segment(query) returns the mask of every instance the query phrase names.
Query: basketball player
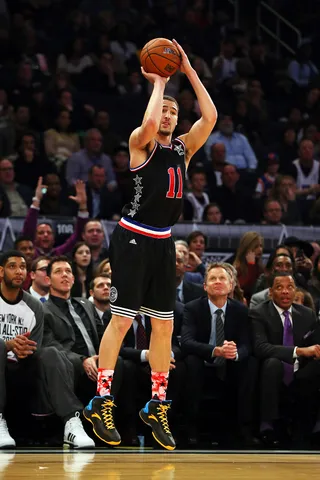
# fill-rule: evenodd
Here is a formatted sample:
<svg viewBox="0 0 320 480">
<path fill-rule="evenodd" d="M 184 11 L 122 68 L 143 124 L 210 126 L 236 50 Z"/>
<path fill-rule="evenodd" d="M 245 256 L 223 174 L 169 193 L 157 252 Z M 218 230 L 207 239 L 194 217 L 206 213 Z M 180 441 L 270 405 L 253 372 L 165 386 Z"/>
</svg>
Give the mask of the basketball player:
<svg viewBox="0 0 320 480">
<path fill-rule="evenodd" d="M 122 342 L 138 311 L 151 317 L 152 331 L 147 359 L 151 365 L 152 398 L 140 412 L 141 419 L 151 427 L 154 438 L 166 449 L 174 450 L 175 443 L 169 428 L 167 414 L 170 404 L 166 397 L 171 354 L 171 339 L 173 327 L 173 313 L 176 295 L 175 274 L 175 246 L 171 236 L 171 227 L 178 219 L 181 213 L 184 181 L 188 165 L 193 155 L 206 141 L 216 123 L 217 111 L 209 95 L 180 45 L 174 41 L 182 56 L 181 71 L 186 74 L 196 94 L 202 116 L 192 127 L 188 133 L 172 139 L 178 119 L 178 105 L 175 99 L 164 95 L 165 86 L 168 79 L 142 70 L 143 75 L 153 84 L 153 90 L 141 126 L 133 131 L 129 139 L 130 157 L 130 168 L 133 176 L 134 194 L 131 203 L 124 207 L 123 216 L 116 227 L 112 236 L 110 248 L 110 259 L 112 270 L 112 284 L 110 295 L 112 318 L 103 336 L 100 349 L 97 394 L 84 411 L 84 416 L 92 423 L 95 434 L 109 445 L 117 445 L 122 441 L 112 419 L 114 403 L 110 391 L 115 365 Z"/>
</svg>

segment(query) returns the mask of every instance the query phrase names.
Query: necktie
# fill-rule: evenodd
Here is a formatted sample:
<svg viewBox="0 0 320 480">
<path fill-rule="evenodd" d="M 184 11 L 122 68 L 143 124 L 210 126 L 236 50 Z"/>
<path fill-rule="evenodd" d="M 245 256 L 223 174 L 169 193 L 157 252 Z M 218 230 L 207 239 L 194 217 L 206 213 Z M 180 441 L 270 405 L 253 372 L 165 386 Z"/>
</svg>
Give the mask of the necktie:
<svg viewBox="0 0 320 480">
<path fill-rule="evenodd" d="M 137 321 L 136 340 L 136 348 L 139 350 L 144 350 L 148 349 L 148 343 L 145 329 L 142 323 L 142 318 L 140 314 L 136 315 L 135 320 Z"/>
<path fill-rule="evenodd" d="M 283 346 L 288 346 L 293 347 L 294 345 L 292 324 L 291 324 L 289 311 L 285 311 L 283 312 L 284 318 L 284 323 L 283 342 Z M 294 368 L 293 364 L 290 364 L 283 362 L 284 368 L 284 375 L 283 380 L 286 385 L 288 385 L 293 381 L 294 375 Z"/>
<path fill-rule="evenodd" d="M 178 287 L 176 290 L 176 300 L 180 302 L 181 301 L 180 298 L 180 290 Z"/>
<path fill-rule="evenodd" d="M 41 303 L 45 303 L 47 301 L 45 297 L 40 297 L 40 301 Z"/>
<path fill-rule="evenodd" d="M 86 344 L 88 351 L 89 356 L 93 356 L 96 355 L 96 352 L 92 342 L 86 329 L 80 317 L 76 312 L 74 308 L 70 299 L 67 302 L 69 310 L 70 313 L 84 340 Z"/>
<path fill-rule="evenodd" d="M 224 326 L 222 318 L 223 310 L 219 309 L 215 311 L 216 317 L 216 346 L 222 346 L 224 342 L 225 338 L 224 330 Z M 225 365 L 225 358 L 221 357 L 217 357 L 214 362 L 217 366 L 221 366 Z"/>
</svg>

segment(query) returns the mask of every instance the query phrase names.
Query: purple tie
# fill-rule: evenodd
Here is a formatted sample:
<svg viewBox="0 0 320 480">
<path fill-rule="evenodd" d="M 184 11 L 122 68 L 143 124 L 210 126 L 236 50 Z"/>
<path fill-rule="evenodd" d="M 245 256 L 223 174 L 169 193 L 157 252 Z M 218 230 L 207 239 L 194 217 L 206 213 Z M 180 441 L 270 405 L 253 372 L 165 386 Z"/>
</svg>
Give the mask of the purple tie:
<svg viewBox="0 0 320 480">
<path fill-rule="evenodd" d="M 294 345 L 292 324 L 291 324 L 289 311 L 285 311 L 283 312 L 284 318 L 284 325 L 283 342 L 283 346 L 288 346 L 293 347 Z M 293 380 L 294 376 L 294 368 L 293 364 L 289 364 L 285 362 L 283 362 L 284 368 L 284 375 L 283 379 L 284 383 L 288 386 Z"/>
</svg>

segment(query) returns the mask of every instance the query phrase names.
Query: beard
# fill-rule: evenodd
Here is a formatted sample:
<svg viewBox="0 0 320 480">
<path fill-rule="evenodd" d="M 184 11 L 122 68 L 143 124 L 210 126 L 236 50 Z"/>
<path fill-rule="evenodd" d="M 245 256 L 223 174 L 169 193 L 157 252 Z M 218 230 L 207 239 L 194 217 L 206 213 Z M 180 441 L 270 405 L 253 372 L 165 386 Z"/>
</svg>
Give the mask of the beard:
<svg viewBox="0 0 320 480">
<path fill-rule="evenodd" d="M 110 298 L 108 297 L 103 297 L 99 298 L 95 297 L 95 298 L 97 301 L 98 302 L 103 305 L 108 305 L 110 302 Z"/>
<path fill-rule="evenodd" d="M 22 286 L 25 280 L 25 278 L 20 281 L 12 279 L 10 279 L 5 275 L 4 274 L 3 281 L 3 282 L 6 287 L 6 288 L 14 290 L 15 289 L 20 289 Z"/>
<path fill-rule="evenodd" d="M 159 134 L 165 137 L 168 137 L 173 133 L 169 130 L 164 130 L 160 128 L 158 131 L 158 135 Z"/>
</svg>

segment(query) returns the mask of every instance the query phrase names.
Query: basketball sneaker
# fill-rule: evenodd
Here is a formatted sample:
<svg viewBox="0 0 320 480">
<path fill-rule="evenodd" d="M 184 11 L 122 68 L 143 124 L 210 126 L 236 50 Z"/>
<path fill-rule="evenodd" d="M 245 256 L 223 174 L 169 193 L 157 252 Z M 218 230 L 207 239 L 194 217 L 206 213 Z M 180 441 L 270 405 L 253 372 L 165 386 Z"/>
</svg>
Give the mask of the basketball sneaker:
<svg viewBox="0 0 320 480">
<path fill-rule="evenodd" d="M 119 445 L 121 441 L 121 438 L 114 424 L 113 413 L 113 409 L 115 406 L 113 396 L 109 395 L 104 396 L 95 396 L 85 408 L 83 413 L 85 418 L 92 423 L 94 432 L 97 437 L 104 442 L 110 445 Z"/>
<path fill-rule="evenodd" d="M 4 419 L 3 414 L 0 414 L 0 448 L 4 448 L 15 447 L 16 445 L 15 440 L 10 436 L 5 418 Z"/>
<path fill-rule="evenodd" d="M 168 450 L 174 450 L 176 447 L 176 445 L 170 430 L 168 423 L 167 412 L 171 405 L 171 401 L 167 401 L 151 400 L 146 405 L 139 413 L 141 419 L 148 425 L 152 428 L 152 434 L 156 441 L 163 447 Z"/>
<path fill-rule="evenodd" d="M 83 427 L 82 423 L 80 419 L 80 413 L 78 411 L 76 415 L 66 422 L 64 432 L 64 443 L 68 444 L 74 448 L 94 448 L 95 444 L 93 440 L 87 435 Z"/>
</svg>

